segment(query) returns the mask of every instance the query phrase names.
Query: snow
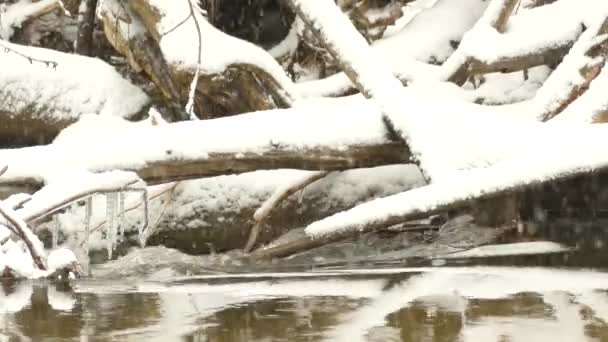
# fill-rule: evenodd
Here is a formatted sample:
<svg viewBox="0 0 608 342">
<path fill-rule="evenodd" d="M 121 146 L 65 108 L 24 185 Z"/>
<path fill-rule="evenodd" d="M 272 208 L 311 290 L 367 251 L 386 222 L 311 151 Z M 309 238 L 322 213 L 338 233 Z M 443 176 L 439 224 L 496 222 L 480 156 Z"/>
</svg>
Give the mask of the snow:
<svg viewBox="0 0 608 342">
<path fill-rule="evenodd" d="M 590 83 L 590 88 L 569 105 L 558 115 L 548 122 L 551 124 L 563 124 L 567 125 L 578 124 L 588 124 L 599 118 L 599 116 L 608 109 L 608 100 L 605 95 L 605 90 L 608 86 L 608 68 L 604 67 L 596 78 Z"/>
<path fill-rule="evenodd" d="M 523 72 L 519 71 L 510 73 L 489 73 L 477 78 L 483 80 L 483 83 L 474 88 L 471 82 L 465 84 L 463 88 L 469 93 L 473 101 L 483 100 L 484 104 L 492 105 L 509 104 L 532 99 L 547 79 L 551 73 L 550 68 L 544 65 L 531 68 L 528 71 L 528 79 L 524 80 Z"/>
<path fill-rule="evenodd" d="M 9 240 L 2 245 L 2 253 L 5 266 L 21 277 L 28 278 L 33 276 L 35 272 L 35 267 L 32 258 L 22 242 L 23 241 L 16 242 Z"/>
<path fill-rule="evenodd" d="M 72 251 L 66 248 L 60 248 L 54 250 L 49 253 L 47 260 L 47 265 L 49 270 L 56 270 L 64 268 L 77 261 L 76 257 Z"/>
<path fill-rule="evenodd" d="M 420 80 L 438 80 L 440 75 L 438 66 L 429 63 L 442 63 L 454 50 L 450 42 L 458 42 L 466 31 L 472 27 L 487 5 L 487 1 L 475 0 L 443 0 L 438 2 L 433 6 L 423 10 L 397 32 L 373 43 L 371 48 L 381 61 L 388 64 L 393 74 L 403 80 L 415 81 Z M 300 96 L 307 97 L 330 96 L 337 93 L 343 93 L 353 85 L 345 74 L 341 72 L 323 79 L 298 83 L 296 87 Z M 451 28 L 445 31 L 446 24 Z"/>
<path fill-rule="evenodd" d="M 481 16 L 489 1 L 475 0 L 440 0 L 433 6 L 420 12 L 398 32 L 374 43 L 371 47 L 379 53 L 395 68 L 399 68 L 401 61 L 404 57 L 409 57 L 421 62 L 432 62 L 436 64 L 444 62 L 454 50 L 450 42 L 459 42 L 465 32 L 469 30 Z"/>
<path fill-rule="evenodd" d="M 31 199 L 31 195 L 30 194 L 22 193 L 18 193 L 10 196 L 4 200 L 4 203 L 8 206 L 14 209 L 16 209 L 26 202 L 30 200 Z"/>
<path fill-rule="evenodd" d="M 564 104 L 564 100 L 568 98 L 573 89 L 580 88 L 586 81 L 580 71 L 590 66 L 597 65 L 598 61 L 586 56 L 586 52 L 600 41 L 607 37 L 597 36 L 598 31 L 606 17 L 602 17 L 600 21 L 595 21 L 592 26 L 584 32 L 573 46 L 557 68 L 548 78 L 537 93 L 531 109 L 539 121 L 545 118 L 546 113 L 550 113 L 555 111 Z"/>
<path fill-rule="evenodd" d="M 598 12 L 606 9 L 606 4 L 601 0 L 591 0 L 584 6 L 580 6 L 580 2 L 575 0 L 563 0 L 549 6 L 542 6 L 526 10 L 522 9 L 515 15 L 511 17 L 504 33 L 499 33 L 486 23 L 482 22 L 464 36 L 460 49 L 468 56 L 473 57 L 482 62 L 491 63 L 499 59 L 523 55 L 545 50 L 551 47 L 564 46 L 576 40 L 582 31 L 582 23 L 588 24 L 587 20 Z"/>
<path fill-rule="evenodd" d="M 276 59 L 286 56 L 290 54 L 296 50 L 299 42 L 299 35 L 304 28 L 304 24 L 300 18 L 296 17 L 286 37 L 280 42 L 269 50 L 268 51 L 269 54 Z"/>
<path fill-rule="evenodd" d="M 33 115 L 39 115 L 48 120 L 73 120 L 84 114 L 114 115 L 127 118 L 139 112 L 149 101 L 146 94 L 121 76 L 109 65 L 98 59 L 63 53 L 39 48 L 22 46 L 1 40 L 2 48 L 6 47 L 30 58 L 56 63 L 55 66 L 37 62 L 30 63 L 28 59 L 11 51 L 0 51 L 0 64 L 2 68 L 0 75 L 0 92 L 4 99 L 1 110 L 10 113 L 27 113 Z"/>
<path fill-rule="evenodd" d="M 35 193 L 30 200 L 24 204 L 23 208 L 17 210 L 18 215 L 26 221 L 30 221 L 41 217 L 42 214 L 46 214 L 59 209 L 91 193 L 113 191 L 129 188 L 140 180 L 136 173 L 116 170 L 103 173 L 95 174 L 87 172 L 77 173 L 72 172 L 53 178 L 51 182 Z"/>
</svg>

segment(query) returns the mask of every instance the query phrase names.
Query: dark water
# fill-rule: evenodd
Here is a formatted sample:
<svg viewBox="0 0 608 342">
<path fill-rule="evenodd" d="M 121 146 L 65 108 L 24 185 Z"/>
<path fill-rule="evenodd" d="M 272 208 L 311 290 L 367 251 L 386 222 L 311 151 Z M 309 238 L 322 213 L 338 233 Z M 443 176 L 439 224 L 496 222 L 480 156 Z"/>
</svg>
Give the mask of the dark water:
<svg viewBox="0 0 608 342">
<path fill-rule="evenodd" d="M 517 240 L 524 241 L 541 238 L 564 243 L 577 248 L 574 252 L 448 261 L 443 267 L 406 268 L 396 260 L 352 269 L 350 264 L 310 272 L 216 275 L 178 278 L 168 275 L 163 279 L 142 276 L 114 281 L 96 279 L 80 280 L 69 285 L 50 284 L 45 281 L 2 283 L 0 294 L 0 341 L 59 341 L 68 340 L 91 341 L 502 341 L 608 341 L 608 271 L 608 229 L 601 222 L 577 224 L 558 222 L 550 225 L 531 225 L 517 234 Z M 115 270 L 125 275 L 128 270 Z"/>
</svg>

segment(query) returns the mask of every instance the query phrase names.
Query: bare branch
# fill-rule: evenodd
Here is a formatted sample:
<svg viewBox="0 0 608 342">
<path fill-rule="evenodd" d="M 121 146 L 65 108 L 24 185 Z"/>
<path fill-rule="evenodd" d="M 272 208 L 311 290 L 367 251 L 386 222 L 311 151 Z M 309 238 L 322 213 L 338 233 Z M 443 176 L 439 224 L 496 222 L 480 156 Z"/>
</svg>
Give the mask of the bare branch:
<svg viewBox="0 0 608 342">
<path fill-rule="evenodd" d="M 38 245 L 33 242 L 35 236 L 31 230 L 29 229 L 27 225 L 14 210 L 1 201 L 0 202 L 0 215 L 4 216 L 12 227 L 14 232 L 23 240 L 37 268 L 41 270 L 46 270 L 46 267 L 42 259 L 43 251 L 38 248 Z"/>
<path fill-rule="evenodd" d="M 262 226 L 266 219 L 270 214 L 272 210 L 278 206 L 283 201 L 291 195 L 329 174 L 329 172 L 320 171 L 322 172 L 315 172 L 308 174 L 304 177 L 279 189 L 269 198 L 261 206 L 254 214 L 255 223 L 250 232 L 248 240 L 244 249 L 245 252 L 249 252 L 253 249 Z"/>
</svg>

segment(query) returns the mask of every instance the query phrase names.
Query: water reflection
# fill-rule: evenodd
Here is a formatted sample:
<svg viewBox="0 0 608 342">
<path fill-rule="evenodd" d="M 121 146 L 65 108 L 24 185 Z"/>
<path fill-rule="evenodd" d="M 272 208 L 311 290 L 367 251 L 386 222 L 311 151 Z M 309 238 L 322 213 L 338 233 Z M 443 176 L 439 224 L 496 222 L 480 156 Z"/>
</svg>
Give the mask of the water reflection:
<svg viewBox="0 0 608 342">
<path fill-rule="evenodd" d="M 27 282 L 3 285 L 0 303 L 0 340 L 39 340 L 43 339 L 128 341 L 132 340 L 237 341 L 545 341 L 563 340 L 574 341 L 608 340 L 608 273 L 537 268 L 468 267 L 464 268 L 438 268 L 374 270 L 332 273 L 326 279 L 289 276 L 242 280 L 234 284 L 221 282 L 215 277 L 165 283 L 112 284 L 87 280 L 76 284 L 73 289 L 45 283 Z"/>
<path fill-rule="evenodd" d="M 519 241 L 550 240 L 578 247 L 576 252 L 502 257 L 480 258 L 473 262 L 488 265 L 531 265 L 544 267 L 475 267 L 472 260 L 446 259 L 446 265 L 469 265 L 465 267 L 379 268 L 379 262 L 369 269 L 342 270 L 318 267 L 315 272 L 299 273 L 234 274 L 176 278 L 179 273 L 153 269 L 148 279 L 133 270 L 131 262 L 121 263 L 106 271 L 135 276 L 117 281 L 82 279 L 70 286 L 45 282 L 0 282 L 0 340 L 17 341 L 25 340 L 166 341 L 348 341 L 608 341 L 608 272 L 601 272 L 608 264 L 608 221 L 597 220 L 593 223 L 565 221 L 529 224 L 524 230 L 506 238 L 508 242 Z M 171 265 L 182 268 L 181 255 L 176 255 Z M 382 266 L 400 266 L 392 260 Z"/>
</svg>

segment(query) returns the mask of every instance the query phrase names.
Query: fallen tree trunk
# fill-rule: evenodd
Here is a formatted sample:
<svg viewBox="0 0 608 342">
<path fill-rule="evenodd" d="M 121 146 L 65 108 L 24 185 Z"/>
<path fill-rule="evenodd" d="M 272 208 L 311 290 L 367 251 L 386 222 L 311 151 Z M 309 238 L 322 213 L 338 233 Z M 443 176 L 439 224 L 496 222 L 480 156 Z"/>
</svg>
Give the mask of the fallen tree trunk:
<svg viewBox="0 0 608 342">
<path fill-rule="evenodd" d="M 282 257 L 305 251 L 332 242 L 341 240 L 359 233 L 373 231 L 411 220 L 418 219 L 449 210 L 467 207 L 474 200 L 490 199 L 551 181 L 571 178 L 579 175 L 608 170 L 608 162 L 603 149 L 604 143 L 608 140 L 605 136 L 606 128 L 597 126 L 585 129 L 586 134 L 574 142 L 560 142 L 558 135 L 555 144 L 556 152 L 545 151 L 546 155 L 541 160 L 537 156 L 538 151 L 531 151 L 520 157 L 496 164 L 485 169 L 478 169 L 456 175 L 451 179 L 438 182 L 395 195 L 372 201 L 314 223 L 306 227 L 306 236 L 296 240 L 256 250 L 252 255 L 256 258 L 265 258 Z M 577 157 L 565 160 L 563 155 L 573 155 Z M 516 176 L 512 174 L 517 169 Z"/>
<path fill-rule="evenodd" d="M 327 171 L 403 163 L 409 160 L 408 150 L 403 144 L 390 139 L 380 115 L 370 106 L 359 104 L 357 109 L 346 104 L 340 111 L 331 108 L 320 110 L 295 109 L 253 113 L 221 119 L 174 123 L 161 126 L 148 126 L 144 124 L 121 121 L 109 123 L 104 127 L 104 118 L 90 115 L 67 129 L 53 144 L 22 149 L 0 150 L 0 160 L 9 166 L 7 173 L 0 180 L 0 186 L 32 184 L 37 185 L 52 180 L 54 176 L 81 170 L 96 172 L 115 170 L 133 171 L 150 184 L 266 169 L 289 168 Z M 38 165 L 48 165 L 42 169 Z"/>
</svg>

